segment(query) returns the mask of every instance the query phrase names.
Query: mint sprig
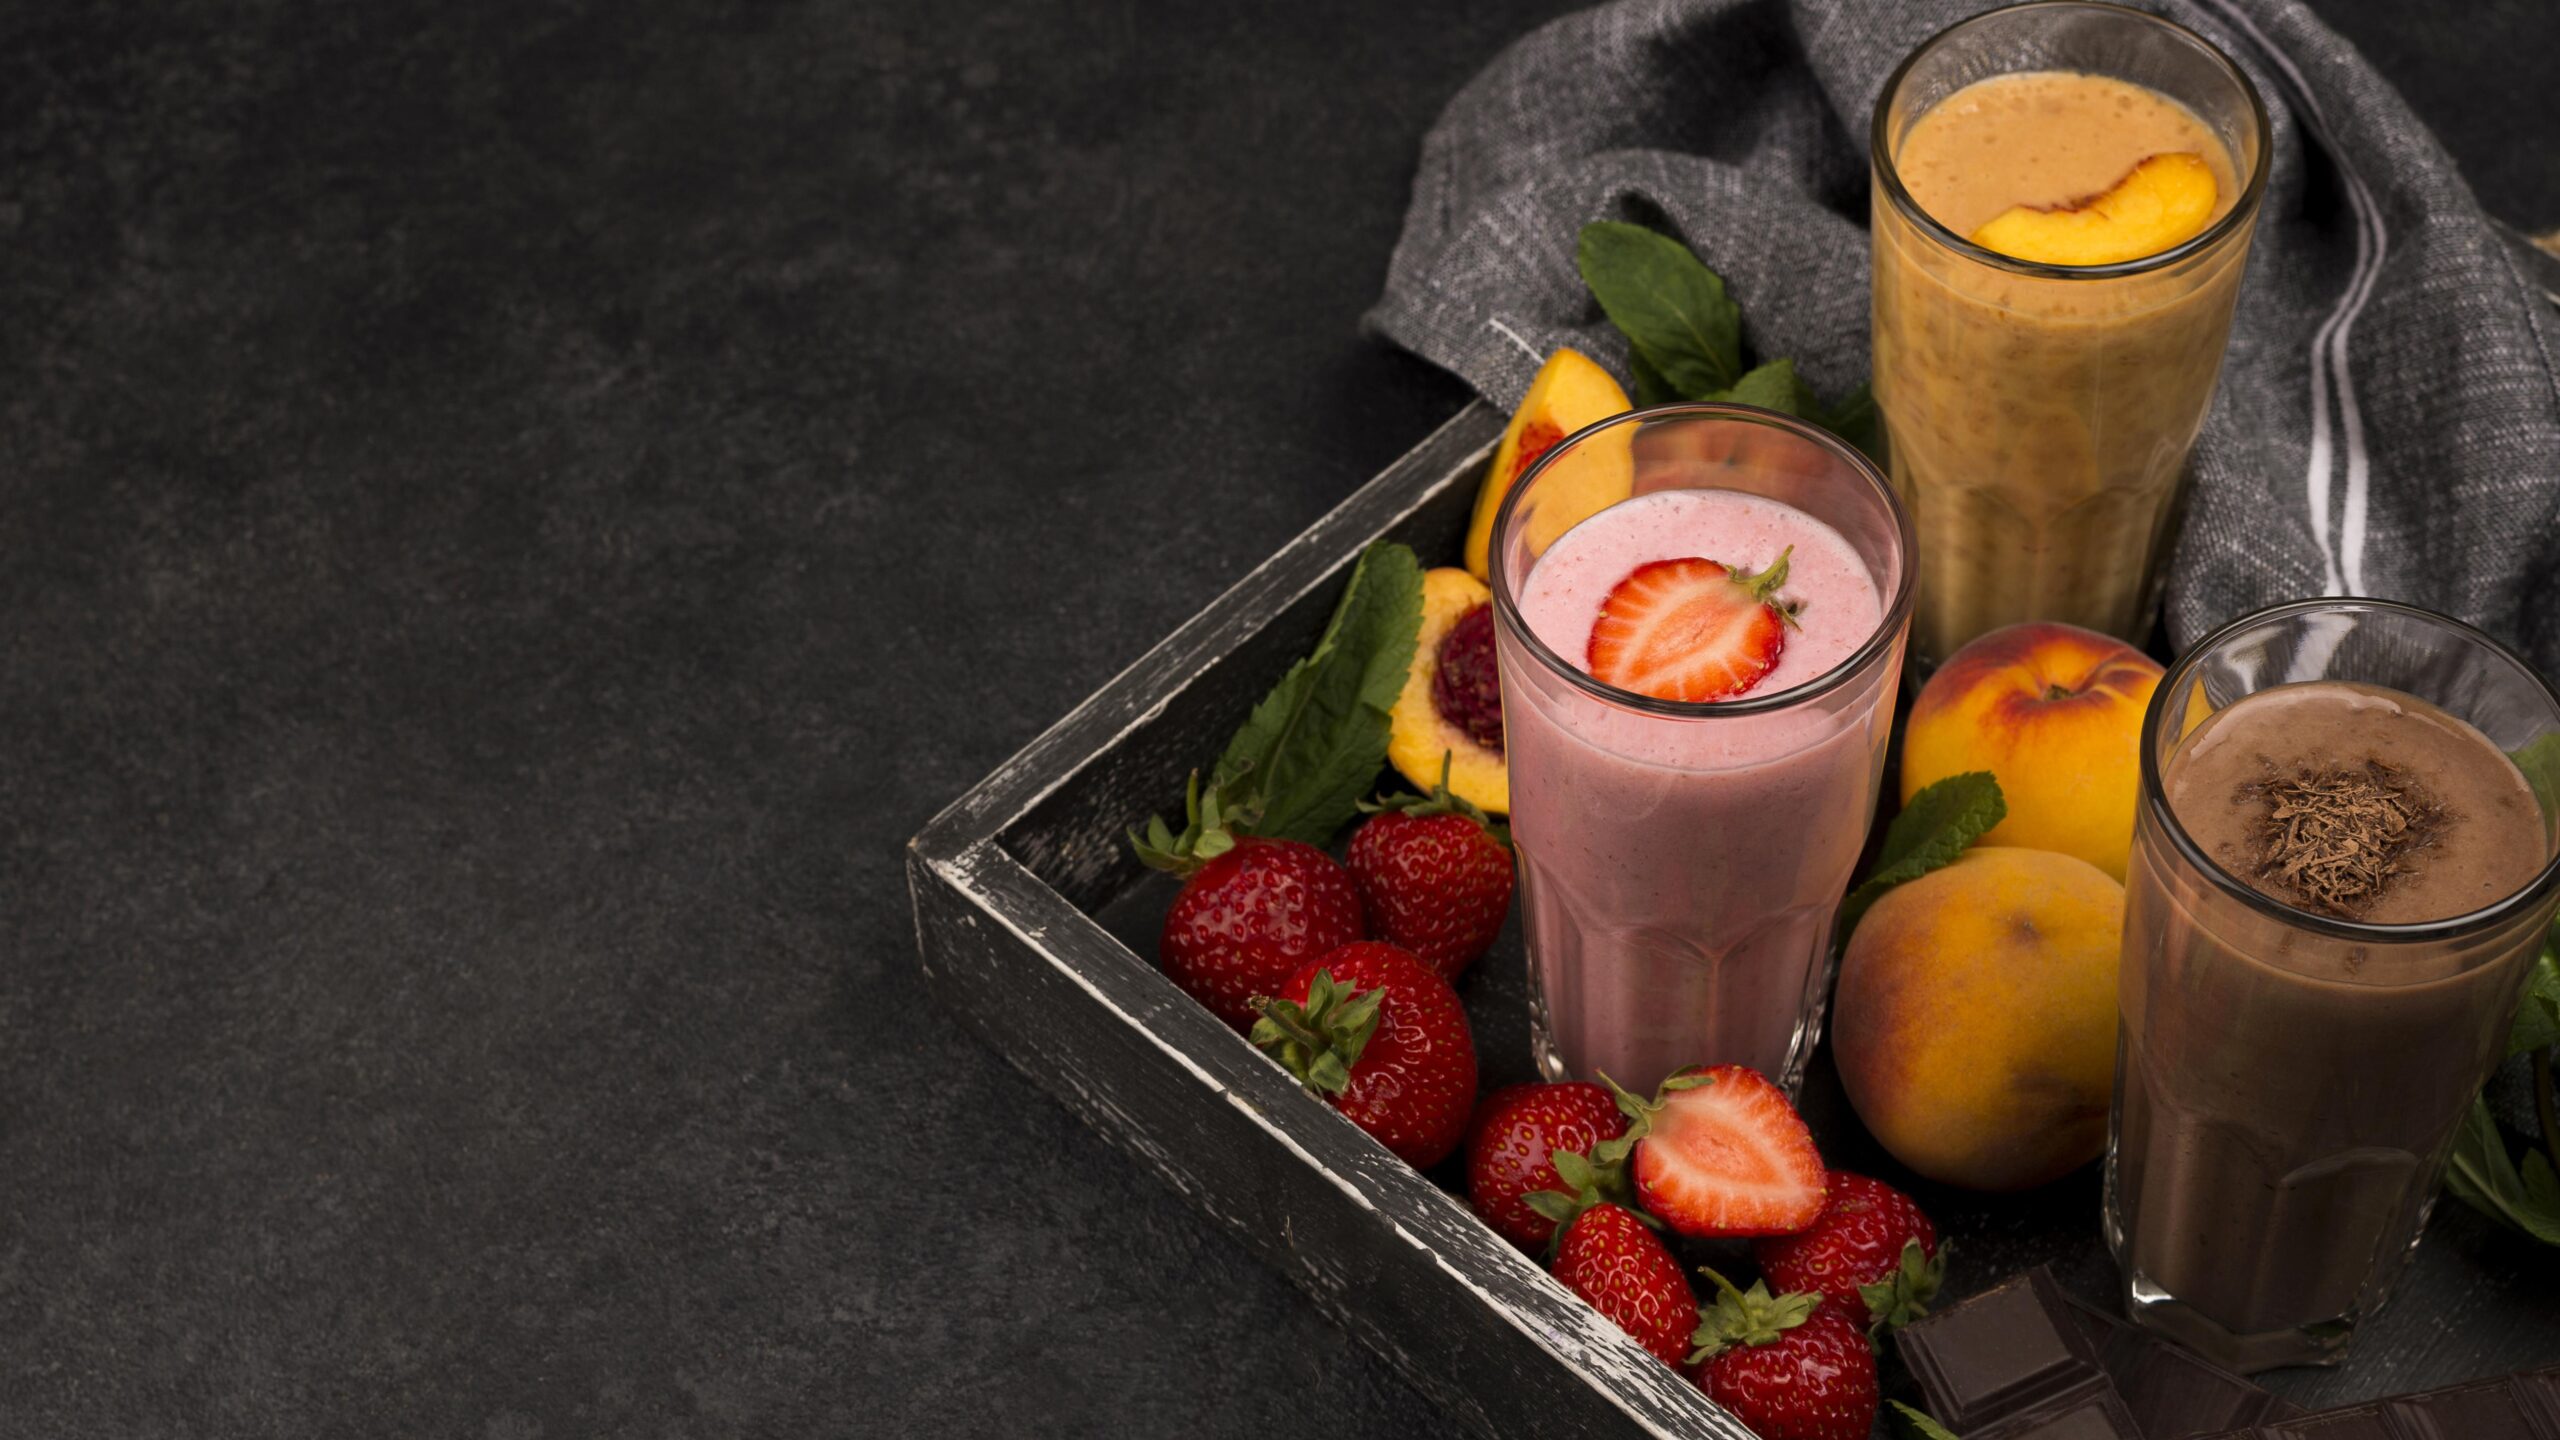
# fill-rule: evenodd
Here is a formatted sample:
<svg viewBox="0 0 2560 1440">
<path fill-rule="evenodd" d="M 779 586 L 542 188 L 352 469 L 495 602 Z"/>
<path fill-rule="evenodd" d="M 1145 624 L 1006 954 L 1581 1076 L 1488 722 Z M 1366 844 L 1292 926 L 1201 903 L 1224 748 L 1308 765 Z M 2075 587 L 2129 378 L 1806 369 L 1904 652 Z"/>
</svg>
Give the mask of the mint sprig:
<svg viewBox="0 0 2560 1440">
<path fill-rule="evenodd" d="M 2527 1150 L 2521 1166 L 2508 1154 L 2506 1141 L 2484 1099 L 2476 1098 L 2457 1137 L 2444 1179 L 2447 1192 L 2508 1228 L 2552 1246 L 2560 1247 L 2560 1175 L 2556 1175 L 2549 1156 L 2541 1150 Z M 2545 1080 L 2547 1072 L 2537 1074 L 2537 1082 Z"/>
<path fill-rule="evenodd" d="M 1722 279 L 1681 242 L 1637 224 L 1598 221 L 1582 228 L 1577 238 L 1576 266 L 1605 314 L 1628 340 L 1635 403 L 1642 408 L 1681 399 L 1749 404 L 1790 414 L 1830 429 L 1873 457 L 1881 455 L 1873 399 L 1864 385 L 1830 408 L 1797 376 L 1791 359 L 1779 358 L 1745 369 L 1740 311 Z"/>
<path fill-rule="evenodd" d="M 1362 554 L 1317 645 L 1281 678 L 1232 737 L 1213 769 L 1206 792 L 1186 800 L 1186 826 L 1177 832 L 1157 817 L 1130 835 L 1141 860 L 1155 868 L 1187 873 L 1230 846 L 1236 833 L 1325 845 L 1352 817 L 1386 759 L 1390 712 L 1409 672 L 1422 611 L 1422 567 L 1411 549 L 1399 543 L 1377 542 Z"/>
<path fill-rule="evenodd" d="M 1916 793 L 1889 825 L 1874 869 L 1846 898 L 1834 933 L 1844 944 L 1869 907 L 1889 889 L 1954 862 L 1962 852 L 2006 817 L 2005 801 L 1995 777 L 1988 772 L 1968 772 L 1943 778 Z"/>
<path fill-rule="evenodd" d="M 2531 1054 L 2529 1085 L 2544 1148 L 2526 1150 L 2520 1163 L 2510 1155 L 2505 1137 L 2484 1097 L 2476 1097 L 2457 1138 L 2443 1179 L 2446 1191 L 2503 1226 L 2560 1248 L 2560 1173 L 2555 1173 L 2554 1156 L 2560 1156 L 2560 1091 L 2553 1080 L 2554 1046 L 2560 1044 L 2560 924 L 2554 925 L 2534 962 L 2508 1036 L 2507 1056 Z M 2527 768 L 2538 788 L 2550 772 Z M 2521 765 L 2532 747 L 2516 756 Z"/>
<path fill-rule="evenodd" d="M 2509 1057 L 2548 1048 L 2560 1042 L 2560 953 L 2555 952 L 2554 943 L 2560 943 L 2560 930 L 2555 930 L 2552 941 L 2547 942 L 2534 962 L 2510 1030 L 2506 1053 Z"/>
<path fill-rule="evenodd" d="M 1896 1398 L 1888 1403 L 1899 1416 L 1902 1431 L 1923 1440 L 1959 1440 L 1952 1432 L 1924 1412 Z"/>
</svg>

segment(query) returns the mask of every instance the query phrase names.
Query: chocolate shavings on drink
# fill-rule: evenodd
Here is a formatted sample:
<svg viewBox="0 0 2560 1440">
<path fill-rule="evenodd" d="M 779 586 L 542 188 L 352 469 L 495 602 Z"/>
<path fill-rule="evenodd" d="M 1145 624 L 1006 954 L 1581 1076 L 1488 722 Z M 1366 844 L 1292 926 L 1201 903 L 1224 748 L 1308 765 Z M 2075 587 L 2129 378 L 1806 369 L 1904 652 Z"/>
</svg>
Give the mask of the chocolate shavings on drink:
<svg viewBox="0 0 2560 1440">
<path fill-rule="evenodd" d="M 2361 767 L 2333 766 L 2304 770 L 2289 778 L 2270 778 L 2240 786 L 2238 800 L 2264 802 L 2269 811 L 2250 833 L 2257 855 L 2256 881 L 2282 886 L 2303 908 L 2348 919 L 2360 918 L 2395 876 L 2408 872 L 2402 858 L 2434 842 L 2446 820 L 2442 808 L 2404 778 L 2398 767 L 2370 758 Z"/>
</svg>

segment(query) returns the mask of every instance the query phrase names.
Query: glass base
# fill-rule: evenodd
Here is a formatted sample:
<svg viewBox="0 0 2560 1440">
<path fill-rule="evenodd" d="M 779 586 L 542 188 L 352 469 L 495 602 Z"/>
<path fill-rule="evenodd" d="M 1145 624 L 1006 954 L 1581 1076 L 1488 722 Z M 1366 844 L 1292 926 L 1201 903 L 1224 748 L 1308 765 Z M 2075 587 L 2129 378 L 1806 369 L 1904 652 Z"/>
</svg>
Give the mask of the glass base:
<svg viewBox="0 0 2560 1440">
<path fill-rule="evenodd" d="M 2334 1366 L 2344 1360 L 2358 1317 L 2347 1316 L 2267 1333 L 2238 1335 L 2192 1309 L 2138 1271 L 2125 1270 L 2126 1309 L 2129 1319 L 2234 1372 L 2246 1374 L 2287 1366 Z"/>
<path fill-rule="evenodd" d="M 1821 1033 L 1827 1005 L 1829 967 L 1820 968 L 1825 994 L 1814 1003 L 1809 1014 L 1799 1022 L 1789 1041 L 1786 1063 L 1780 1074 L 1770 1077 L 1793 1104 L 1801 1097 L 1802 1084 Z M 1549 1083 L 1598 1078 L 1578 1073 L 1568 1064 L 1554 1039 L 1543 998 L 1532 966 L 1528 996 L 1532 1060 L 1540 1079 Z"/>
</svg>

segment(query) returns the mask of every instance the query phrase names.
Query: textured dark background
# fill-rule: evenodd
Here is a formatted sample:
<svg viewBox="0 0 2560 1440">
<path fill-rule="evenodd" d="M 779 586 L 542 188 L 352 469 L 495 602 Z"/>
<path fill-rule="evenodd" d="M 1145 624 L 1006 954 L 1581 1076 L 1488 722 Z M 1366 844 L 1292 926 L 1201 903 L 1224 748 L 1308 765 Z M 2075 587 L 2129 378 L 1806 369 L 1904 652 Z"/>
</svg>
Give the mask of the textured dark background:
<svg viewBox="0 0 2560 1440">
<path fill-rule="evenodd" d="M 1356 333 L 1394 236 L 1416 141 L 1445 96 L 1551 4 L 1126 3 L 34 5 L 0 11 L 0 1424 L 7 1435 L 1218 1434 L 1442 1435 L 1448 1426 L 1368 1355 L 930 1008 L 917 980 L 899 848 L 935 809 L 1462 403 L 1457 385 Z M 2560 227 L 2559 100 L 2560 7 L 2498 0 L 2445 20 L 2384 0 L 2319 5 L 2399 81 L 2508 219 Z"/>
</svg>

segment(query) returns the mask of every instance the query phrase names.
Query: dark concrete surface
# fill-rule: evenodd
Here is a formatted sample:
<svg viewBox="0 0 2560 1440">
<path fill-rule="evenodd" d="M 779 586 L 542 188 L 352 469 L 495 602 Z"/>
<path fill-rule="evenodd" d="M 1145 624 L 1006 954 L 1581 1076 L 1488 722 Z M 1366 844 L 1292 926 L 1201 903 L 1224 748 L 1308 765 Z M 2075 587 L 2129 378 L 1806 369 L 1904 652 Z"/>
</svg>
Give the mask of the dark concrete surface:
<svg viewBox="0 0 2560 1440">
<path fill-rule="evenodd" d="M 1459 404 L 1456 384 L 1357 335 L 1395 232 L 1416 140 L 1453 87 L 1551 4 L 1062 4 L 13 5 L 0 19 L 0 1435 L 1240 1435 L 1427 1436 L 1449 1429 L 1389 1372 L 928 1006 L 917 981 L 899 848 L 932 812 Z M 2515 220 L 2560 225 L 2550 5 L 2501 0 L 2448 21 L 2382 0 L 2329 3 Z"/>
</svg>

